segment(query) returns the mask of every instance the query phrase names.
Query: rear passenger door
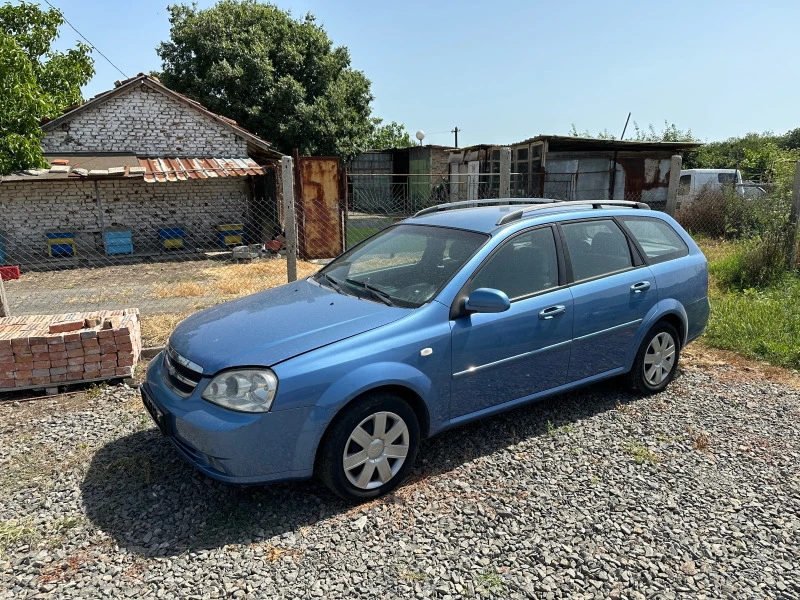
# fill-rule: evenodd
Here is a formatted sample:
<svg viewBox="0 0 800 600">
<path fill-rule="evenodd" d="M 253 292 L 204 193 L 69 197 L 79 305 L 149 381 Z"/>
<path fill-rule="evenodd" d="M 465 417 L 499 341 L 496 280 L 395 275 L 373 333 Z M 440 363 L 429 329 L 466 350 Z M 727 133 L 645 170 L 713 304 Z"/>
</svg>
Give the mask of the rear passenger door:
<svg viewBox="0 0 800 600">
<path fill-rule="evenodd" d="M 656 303 L 658 298 L 655 279 L 636 249 L 613 218 L 600 218 L 561 223 L 559 227 L 563 241 L 574 306 L 573 341 L 568 372 L 568 382 L 576 381 L 623 367 L 637 331 L 646 314 Z"/>
</svg>

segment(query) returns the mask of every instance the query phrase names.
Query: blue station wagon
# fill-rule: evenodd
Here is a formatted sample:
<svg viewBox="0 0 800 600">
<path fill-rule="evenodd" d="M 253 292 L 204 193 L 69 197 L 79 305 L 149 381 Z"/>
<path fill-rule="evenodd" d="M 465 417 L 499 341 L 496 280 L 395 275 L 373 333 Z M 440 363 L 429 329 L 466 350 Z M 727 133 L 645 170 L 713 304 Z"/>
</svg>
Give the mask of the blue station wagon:
<svg viewBox="0 0 800 600">
<path fill-rule="evenodd" d="M 681 349 L 704 331 L 709 315 L 707 259 L 675 220 L 640 203 L 613 201 L 564 202 L 530 199 L 445 204 L 427 209 L 380 232 L 338 257 L 311 277 L 210 308 L 183 321 L 174 332 L 165 351 L 150 363 L 142 400 L 158 426 L 184 458 L 209 477 L 229 483 L 250 484 L 308 478 L 316 473 L 335 493 L 351 501 L 362 501 L 394 490 L 412 468 L 420 439 L 486 416 L 600 380 L 626 374 L 629 385 L 645 395 L 663 390 L 675 376 Z"/>
</svg>

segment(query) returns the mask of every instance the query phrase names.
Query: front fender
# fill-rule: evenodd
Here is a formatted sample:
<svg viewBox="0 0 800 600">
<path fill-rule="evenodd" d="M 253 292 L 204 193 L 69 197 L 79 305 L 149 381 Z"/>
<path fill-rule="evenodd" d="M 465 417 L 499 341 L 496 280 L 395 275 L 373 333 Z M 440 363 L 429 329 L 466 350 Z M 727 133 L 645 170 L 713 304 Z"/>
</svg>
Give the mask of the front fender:
<svg viewBox="0 0 800 600">
<path fill-rule="evenodd" d="M 327 410 L 334 414 L 338 412 L 346 405 L 355 398 L 362 394 L 378 387 L 395 385 L 408 388 L 415 392 L 429 406 L 428 398 L 430 397 L 433 383 L 425 374 L 415 367 L 401 363 L 391 362 L 381 362 L 370 364 L 365 364 L 348 373 L 333 383 L 320 397 L 316 405 Z"/>
<path fill-rule="evenodd" d="M 318 399 L 314 411 L 317 416 L 325 418 L 324 426 L 318 427 L 314 447 L 315 455 L 324 434 L 337 414 L 354 399 L 371 390 L 388 386 L 400 386 L 411 390 L 421 398 L 428 409 L 431 423 L 441 423 L 445 419 L 444 408 L 431 412 L 431 406 L 447 407 L 447 402 L 430 402 L 431 397 L 436 395 L 432 380 L 418 369 L 402 363 L 387 362 L 364 365 L 348 373 L 333 383 Z"/>
<path fill-rule="evenodd" d="M 670 298 L 658 301 L 648 312 L 639 327 L 634 342 L 629 350 L 626 362 L 628 371 L 633 367 L 633 363 L 639 348 L 645 336 L 654 325 L 665 316 L 673 315 L 679 318 L 681 323 L 681 335 L 684 340 L 688 339 L 688 320 L 686 311 L 682 304 L 674 299 Z"/>
</svg>

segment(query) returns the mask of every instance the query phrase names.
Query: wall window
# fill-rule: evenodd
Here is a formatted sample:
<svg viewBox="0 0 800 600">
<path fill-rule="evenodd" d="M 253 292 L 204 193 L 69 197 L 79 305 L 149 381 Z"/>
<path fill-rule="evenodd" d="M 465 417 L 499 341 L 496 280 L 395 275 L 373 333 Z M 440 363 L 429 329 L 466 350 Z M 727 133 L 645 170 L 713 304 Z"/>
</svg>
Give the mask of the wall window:
<svg viewBox="0 0 800 600">
<path fill-rule="evenodd" d="M 631 254 L 626 236 L 613 220 L 606 219 L 563 224 L 562 229 L 572 266 L 573 280 L 579 281 L 596 277 L 626 269 L 633 266 Z"/>
<path fill-rule="evenodd" d="M 558 286 L 558 263 L 553 232 L 549 226 L 520 234 L 505 242 L 480 269 L 470 284 L 470 292 L 480 288 L 489 288 L 501 290 L 512 300 L 540 292 Z"/>
</svg>

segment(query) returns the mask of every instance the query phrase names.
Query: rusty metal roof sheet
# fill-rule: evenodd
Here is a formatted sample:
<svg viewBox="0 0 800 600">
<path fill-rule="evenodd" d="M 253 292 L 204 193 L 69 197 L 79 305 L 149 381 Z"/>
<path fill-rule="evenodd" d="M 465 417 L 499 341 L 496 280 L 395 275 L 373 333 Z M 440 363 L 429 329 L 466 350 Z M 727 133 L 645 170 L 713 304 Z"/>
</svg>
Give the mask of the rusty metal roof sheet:
<svg viewBox="0 0 800 600">
<path fill-rule="evenodd" d="M 161 158 L 138 158 L 138 164 L 145 169 L 144 180 L 149 183 L 183 181 L 191 179 L 203 179 L 252 175 L 260 175 L 265 173 L 265 169 L 250 158 L 176 158 L 165 157 Z"/>
</svg>

